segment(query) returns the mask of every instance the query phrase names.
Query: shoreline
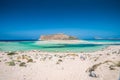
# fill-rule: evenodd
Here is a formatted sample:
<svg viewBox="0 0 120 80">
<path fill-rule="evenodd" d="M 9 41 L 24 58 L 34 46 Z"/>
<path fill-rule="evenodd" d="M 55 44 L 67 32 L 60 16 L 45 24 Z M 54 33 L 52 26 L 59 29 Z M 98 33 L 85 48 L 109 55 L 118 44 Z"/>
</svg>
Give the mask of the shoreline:
<svg viewBox="0 0 120 80">
<path fill-rule="evenodd" d="M 118 80 L 120 72 L 120 46 L 118 45 L 114 45 L 116 46 L 111 46 L 104 48 L 104 49 L 93 52 L 73 53 L 74 52 L 68 53 L 62 53 L 62 54 L 58 52 L 52 53 L 54 52 L 44 52 L 36 50 L 30 51 L 17 52 L 13 53 L 7 52 L 0 52 L 0 80 L 40 80 Z"/>
<path fill-rule="evenodd" d="M 10 51 L 6 51 L 0 50 L 0 52 L 7 52 L 5 53 L 10 52 L 33 52 L 31 51 L 35 52 L 33 51 L 43 52 L 48 53 L 46 52 L 50 53 L 48 52 L 53 53 L 91 53 L 95 52 L 100 51 L 107 48 L 111 46 L 111 45 L 106 45 L 106 46 L 103 47 L 97 50 L 93 51 L 92 50 L 90 51 L 75 51 L 77 52 L 67 50 L 65 51 L 53 51 L 41 50 L 33 49 L 35 50 L 20 50 Z M 112 45 L 113 46 L 120 46 L 118 45 Z"/>
<path fill-rule="evenodd" d="M 89 41 L 83 40 L 42 40 L 35 43 L 38 44 L 49 44 L 47 43 L 52 44 L 77 44 L 87 42 Z"/>
</svg>

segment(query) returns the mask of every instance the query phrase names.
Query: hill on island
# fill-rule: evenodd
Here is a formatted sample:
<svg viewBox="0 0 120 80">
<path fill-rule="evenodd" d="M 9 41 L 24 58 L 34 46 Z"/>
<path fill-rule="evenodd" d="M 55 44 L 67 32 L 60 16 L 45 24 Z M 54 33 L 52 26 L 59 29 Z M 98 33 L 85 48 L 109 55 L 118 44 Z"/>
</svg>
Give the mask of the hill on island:
<svg viewBox="0 0 120 80">
<path fill-rule="evenodd" d="M 79 39 L 73 36 L 71 36 L 61 33 L 57 34 L 53 34 L 49 35 L 42 35 L 40 36 L 40 40 L 77 40 Z"/>
</svg>

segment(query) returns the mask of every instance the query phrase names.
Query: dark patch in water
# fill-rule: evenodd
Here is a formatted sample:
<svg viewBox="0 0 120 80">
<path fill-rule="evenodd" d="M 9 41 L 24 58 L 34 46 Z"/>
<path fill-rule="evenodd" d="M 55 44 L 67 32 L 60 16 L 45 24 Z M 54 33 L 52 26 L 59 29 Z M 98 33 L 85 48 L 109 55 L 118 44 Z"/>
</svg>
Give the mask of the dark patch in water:
<svg viewBox="0 0 120 80">
<path fill-rule="evenodd" d="M 65 45 L 57 44 L 59 45 L 46 46 L 42 46 L 42 48 L 63 48 L 68 47 L 66 48 L 70 47 L 68 48 L 73 47 L 78 47 L 76 48 L 81 47 L 90 47 L 103 46 L 99 44 L 63 44 Z"/>
</svg>

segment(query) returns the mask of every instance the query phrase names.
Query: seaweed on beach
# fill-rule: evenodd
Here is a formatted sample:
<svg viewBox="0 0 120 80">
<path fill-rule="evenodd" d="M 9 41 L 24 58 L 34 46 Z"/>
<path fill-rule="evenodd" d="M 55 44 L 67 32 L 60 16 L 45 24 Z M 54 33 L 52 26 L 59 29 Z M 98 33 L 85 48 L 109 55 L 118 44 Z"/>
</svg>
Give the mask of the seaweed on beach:
<svg viewBox="0 0 120 80">
<path fill-rule="evenodd" d="M 97 67 L 101 65 L 103 63 L 99 63 L 94 65 L 90 68 L 86 70 L 90 72 L 92 71 L 96 71 L 94 70 L 98 68 Z"/>
<path fill-rule="evenodd" d="M 72 53 L 73 54 L 68 54 L 65 56 L 71 56 L 78 57 L 78 54 Z"/>
<path fill-rule="evenodd" d="M 26 67 L 26 63 L 24 62 L 22 62 L 18 65 L 21 67 Z"/>
<path fill-rule="evenodd" d="M 119 60 L 117 64 L 116 62 L 116 66 L 119 67 L 120 67 L 120 62 Z"/>
<path fill-rule="evenodd" d="M 6 63 L 10 66 L 15 66 L 15 62 L 13 61 L 11 61 Z"/>
<path fill-rule="evenodd" d="M 15 52 L 10 52 L 6 55 L 14 55 L 18 53 Z"/>
<path fill-rule="evenodd" d="M 99 63 L 94 65 L 86 70 L 86 72 L 89 71 L 89 72 L 94 71 L 101 65 L 104 64 L 111 62 L 109 63 L 113 63 L 114 64 L 109 66 L 110 70 L 115 70 L 114 67 L 120 67 L 120 61 L 119 61 L 116 63 L 112 61 L 108 60 L 106 61 L 102 62 L 104 63 Z"/>
<path fill-rule="evenodd" d="M 114 65 L 110 65 L 109 68 L 111 70 L 115 70 Z"/>
<path fill-rule="evenodd" d="M 56 64 L 59 64 L 64 61 L 61 59 L 59 59 Z"/>
<path fill-rule="evenodd" d="M 32 62 L 33 62 L 33 59 L 29 59 L 27 62 L 27 63 Z"/>
</svg>

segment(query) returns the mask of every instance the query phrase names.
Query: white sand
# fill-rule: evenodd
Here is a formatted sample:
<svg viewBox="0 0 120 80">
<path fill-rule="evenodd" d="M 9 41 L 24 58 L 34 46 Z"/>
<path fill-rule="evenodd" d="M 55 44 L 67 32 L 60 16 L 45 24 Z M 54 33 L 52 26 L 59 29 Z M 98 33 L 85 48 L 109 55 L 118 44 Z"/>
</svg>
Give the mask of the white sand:
<svg viewBox="0 0 120 80">
<path fill-rule="evenodd" d="M 85 43 L 89 41 L 81 40 L 46 40 L 44 41 L 37 41 L 36 44 L 49 44 L 47 43 L 52 44 L 72 44 Z"/>
<path fill-rule="evenodd" d="M 119 60 L 120 62 L 120 46 L 111 46 L 101 51 L 98 51 L 90 53 L 52 53 L 47 52 L 35 51 L 18 52 L 16 53 L 19 53 L 12 56 L 8 56 L 7 53 L 3 52 L 0 52 L 0 80 L 118 80 L 120 72 L 120 67 L 114 65 L 117 64 Z M 103 63 L 97 67 L 97 68 L 92 72 L 96 74 L 97 78 L 95 77 L 90 77 L 89 74 L 90 74 L 89 70 L 93 65 L 101 63 Z M 7 64 L 5 63 L 10 61 L 13 60 L 17 64 L 14 66 L 10 66 Z M 27 67 L 21 67 L 19 66 L 20 62 L 17 62 L 18 60 L 24 62 L 26 62 Z M 31 62 L 27 63 L 27 59 L 29 59 L 28 55 L 29 57 L 30 55 L 33 60 L 33 62 Z M 109 66 L 113 65 L 114 70 L 110 70 Z M 25 55 L 27 56 L 22 57 L 20 56 Z M 106 60 L 106 64 L 105 62 Z"/>
<path fill-rule="evenodd" d="M 96 42 L 92 41 L 80 40 L 45 40 L 41 41 L 37 41 L 36 44 L 40 45 L 38 44 L 82 44 L 80 43 L 85 44 L 120 44 L 120 42 Z"/>
</svg>

